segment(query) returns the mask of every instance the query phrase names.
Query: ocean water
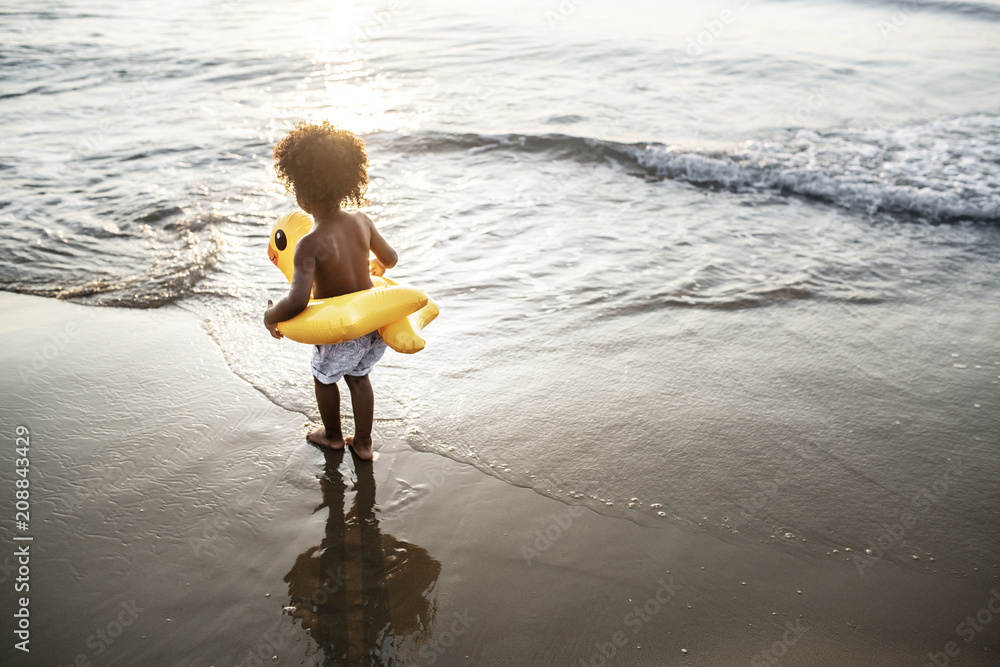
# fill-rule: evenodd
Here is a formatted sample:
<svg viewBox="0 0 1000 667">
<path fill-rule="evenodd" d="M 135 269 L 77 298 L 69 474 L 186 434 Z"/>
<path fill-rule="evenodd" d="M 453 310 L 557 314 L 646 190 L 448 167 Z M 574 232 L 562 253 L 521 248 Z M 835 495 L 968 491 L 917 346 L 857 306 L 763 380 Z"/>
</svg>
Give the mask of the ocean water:
<svg viewBox="0 0 1000 667">
<path fill-rule="evenodd" d="M 420 355 L 388 355 L 375 376 L 379 429 L 545 495 L 653 526 L 675 520 L 734 539 L 753 538 L 818 552 L 865 544 L 905 510 L 921 512 L 920 537 L 898 558 L 950 549 L 955 570 L 994 560 L 1000 549 L 994 516 L 999 459 L 1000 297 L 1000 2 L 751 0 L 697 3 L 593 0 L 512 1 L 480 6 L 449 0 L 368 2 L 138 2 L 28 2 L 4 11 L 0 225 L 0 288 L 106 307 L 184 307 L 202 320 L 235 372 L 279 405 L 316 418 L 306 347 L 270 340 L 260 323 L 265 303 L 287 287 L 264 251 L 273 219 L 293 206 L 272 177 L 270 148 L 296 121 L 328 119 L 365 137 L 371 161 L 370 214 L 401 255 L 391 277 L 425 288 L 443 308 Z"/>
</svg>

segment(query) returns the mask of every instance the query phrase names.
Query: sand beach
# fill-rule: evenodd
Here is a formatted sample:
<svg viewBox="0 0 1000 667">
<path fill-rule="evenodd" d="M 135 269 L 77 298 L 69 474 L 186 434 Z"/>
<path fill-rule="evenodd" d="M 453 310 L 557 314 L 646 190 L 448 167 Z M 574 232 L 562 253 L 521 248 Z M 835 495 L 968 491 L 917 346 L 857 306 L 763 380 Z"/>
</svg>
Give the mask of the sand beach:
<svg viewBox="0 0 1000 667">
<path fill-rule="evenodd" d="M 185 665 L 321 664 L 488 665 L 759 665 L 923 665 L 931 654 L 960 649 L 948 664 L 995 665 L 1000 624 L 955 628 L 991 605 L 999 584 L 995 568 L 955 568 L 948 553 L 902 568 L 888 556 L 861 571 L 850 553 L 817 556 L 733 535 L 727 539 L 681 523 L 650 528 L 557 501 L 495 479 L 467 465 L 407 446 L 391 421 L 377 424 L 378 458 L 372 465 L 310 446 L 303 438 L 306 416 L 280 409 L 230 372 L 198 320 L 180 309 L 149 311 L 97 309 L 33 297 L 3 294 L 4 427 L 23 425 L 30 431 L 31 516 L 28 531 L 4 530 L 7 545 L 30 544 L 30 655 L 4 645 L 4 664 Z M 887 549 L 909 557 L 909 534 Z M 15 475 L 5 466 L 2 483 L 10 490 Z M 32 536 L 31 542 L 11 542 L 12 534 Z"/>
<path fill-rule="evenodd" d="M 831 0 L 580 1 L 262 2 L 111 0 L 98 3 L 22 3 L 4 13 L 0 218 L 1 495 L 0 666 L 438 665 L 1000 666 L 1000 110 L 999 0 L 914 2 Z M 386 354 L 374 371 L 376 460 L 369 465 L 304 441 L 318 417 L 307 346 L 272 339 L 261 325 L 265 304 L 289 289 L 266 253 L 274 221 L 297 205 L 276 179 L 271 155 L 276 143 L 300 122 L 334 124 L 363 138 L 369 161 L 365 211 L 399 256 L 388 277 L 427 292 L 442 308 L 419 355 Z"/>
</svg>

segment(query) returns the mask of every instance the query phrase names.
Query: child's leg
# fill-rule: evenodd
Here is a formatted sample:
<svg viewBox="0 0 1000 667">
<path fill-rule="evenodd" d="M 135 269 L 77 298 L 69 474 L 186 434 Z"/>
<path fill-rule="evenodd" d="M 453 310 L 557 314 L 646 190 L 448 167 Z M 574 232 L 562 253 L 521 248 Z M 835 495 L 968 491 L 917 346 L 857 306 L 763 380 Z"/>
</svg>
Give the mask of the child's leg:
<svg viewBox="0 0 1000 667">
<path fill-rule="evenodd" d="M 340 406 L 340 393 L 336 383 L 326 384 L 314 377 L 315 390 L 317 402 L 324 427 L 315 430 L 308 434 L 307 439 L 316 444 L 333 449 L 343 449 L 345 442 L 342 434 Z"/>
<path fill-rule="evenodd" d="M 353 438 L 349 437 L 346 441 L 352 448 L 359 458 L 369 460 L 373 457 L 371 435 L 373 420 L 374 401 L 373 390 L 368 375 L 358 376 L 345 375 L 344 378 L 350 391 L 355 423 L 355 433 Z"/>
</svg>

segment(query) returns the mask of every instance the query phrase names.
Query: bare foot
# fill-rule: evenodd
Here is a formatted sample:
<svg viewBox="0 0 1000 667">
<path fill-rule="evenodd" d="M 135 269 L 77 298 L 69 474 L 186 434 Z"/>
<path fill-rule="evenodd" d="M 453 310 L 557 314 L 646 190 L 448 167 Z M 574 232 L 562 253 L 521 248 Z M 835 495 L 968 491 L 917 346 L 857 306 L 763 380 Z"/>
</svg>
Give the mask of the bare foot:
<svg viewBox="0 0 1000 667">
<path fill-rule="evenodd" d="M 373 456 L 372 441 L 370 437 L 362 441 L 358 441 L 354 436 L 349 436 L 345 438 L 346 444 L 351 447 L 352 451 L 362 460 L 372 460 Z"/>
<path fill-rule="evenodd" d="M 308 441 L 320 446 L 335 450 L 342 450 L 346 444 L 344 438 L 337 439 L 331 438 L 327 436 L 326 431 L 324 427 L 320 427 L 308 433 L 307 438 Z"/>
</svg>

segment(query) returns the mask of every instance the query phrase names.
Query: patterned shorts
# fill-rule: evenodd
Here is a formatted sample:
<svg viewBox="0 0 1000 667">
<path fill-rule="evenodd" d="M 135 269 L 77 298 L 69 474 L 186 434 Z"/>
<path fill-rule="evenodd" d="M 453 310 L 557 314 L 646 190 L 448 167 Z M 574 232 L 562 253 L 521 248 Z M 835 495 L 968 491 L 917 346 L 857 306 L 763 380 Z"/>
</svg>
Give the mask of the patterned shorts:
<svg viewBox="0 0 1000 667">
<path fill-rule="evenodd" d="M 324 384 L 334 384 L 345 375 L 362 376 L 369 374 L 375 365 L 382 357 L 387 347 L 377 330 L 357 339 L 334 344 L 322 345 L 314 345 L 311 364 L 313 375 Z"/>
</svg>

